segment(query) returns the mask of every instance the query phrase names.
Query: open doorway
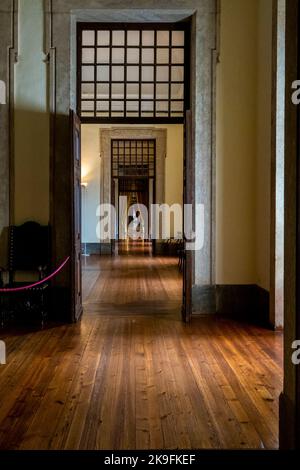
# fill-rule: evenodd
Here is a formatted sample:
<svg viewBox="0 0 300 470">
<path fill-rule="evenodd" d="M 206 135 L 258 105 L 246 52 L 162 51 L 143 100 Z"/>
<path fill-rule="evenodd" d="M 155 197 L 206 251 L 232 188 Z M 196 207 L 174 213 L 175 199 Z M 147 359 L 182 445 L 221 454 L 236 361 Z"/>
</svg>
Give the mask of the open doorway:
<svg viewBox="0 0 300 470">
<path fill-rule="evenodd" d="M 122 247 L 119 242 L 126 241 L 129 248 L 130 246 L 129 242 L 133 240 L 146 243 L 152 242 L 151 225 L 151 207 L 155 203 L 156 181 L 155 177 L 156 163 L 156 143 L 155 139 L 112 139 L 111 144 L 111 200 L 115 206 L 116 212 L 115 241 L 117 241 L 117 247 Z M 113 242 L 113 250 L 116 246 Z"/>
<path fill-rule="evenodd" d="M 190 317 L 185 306 L 191 304 L 187 291 L 188 281 L 182 282 L 187 262 L 184 253 L 184 227 L 183 204 L 186 167 L 185 148 L 189 148 L 184 130 L 186 112 L 189 108 L 190 55 L 189 46 L 190 23 L 177 23 L 112 24 L 104 23 L 77 23 L 77 111 L 83 124 L 82 167 L 82 209 L 83 267 L 88 268 L 95 256 L 99 257 L 100 271 L 104 257 L 110 256 L 112 264 L 116 257 L 126 255 L 135 257 L 139 255 L 150 257 L 152 265 L 159 258 L 165 270 L 170 261 L 171 277 L 178 285 L 178 315 L 182 311 L 185 322 Z M 105 211 L 109 204 L 112 212 L 107 223 L 112 233 L 103 235 Z M 168 299 L 170 290 L 167 284 L 163 281 L 162 292 Z M 152 273 L 157 271 L 158 285 L 163 277 L 155 268 Z M 85 132 L 94 136 L 85 138 Z M 139 285 L 137 292 L 144 288 Z M 154 216 L 155 205 L 158 209 Z M 192 186 L 188 190 L 192 195 Z"/>
<path fill-rule="evenodd" d="M 82 142 L 82 242 L 83 303 L 85 312 L 103 313 L 114 310 L 117 315 L 131 312 L 131 314 L 161 315 L 180 319 L 182 303 L 183 275 L 182 250 L 183 246 L 182 233 L 182 218 L 176 222 L 173 212 L 170 215 L 169 235 L 155 240 L 151 208 L 155 203 L 172 208 L 176 206 L 182 207 L 183 183 L 184 126 L 180 124 L 170 125 L 136 125 L 129 127 L 125 125 L 111 126 L 107 124 L 83 124 L 81 128 Z M 116 210 L 115 227 L 115 238 L 108 240 L 98 238 L 97 229 L 99 222 L 99 204 L 111 203 Z"/>
</svg>

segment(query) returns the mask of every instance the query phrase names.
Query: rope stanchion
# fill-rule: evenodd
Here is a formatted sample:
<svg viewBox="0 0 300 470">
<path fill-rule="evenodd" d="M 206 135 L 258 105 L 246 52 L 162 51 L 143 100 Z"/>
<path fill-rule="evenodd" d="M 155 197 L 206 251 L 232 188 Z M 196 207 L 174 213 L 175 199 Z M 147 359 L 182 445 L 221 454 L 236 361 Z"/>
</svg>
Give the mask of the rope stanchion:
<svg viewBox="0 0 300 470">
<path fill-rule="evenodd" d="M 4 293 L 15 292 L 25 291 L 39 286 L 45 284 L 45 283 L 53 278 L 63 269 L 70 259 L 70 256 L 65 259 L 65 260 L 55 271 L 43 279 L 32 284 L 20 287 L 10 288 L 0 288 L 0 293 Z"/>
</svg>

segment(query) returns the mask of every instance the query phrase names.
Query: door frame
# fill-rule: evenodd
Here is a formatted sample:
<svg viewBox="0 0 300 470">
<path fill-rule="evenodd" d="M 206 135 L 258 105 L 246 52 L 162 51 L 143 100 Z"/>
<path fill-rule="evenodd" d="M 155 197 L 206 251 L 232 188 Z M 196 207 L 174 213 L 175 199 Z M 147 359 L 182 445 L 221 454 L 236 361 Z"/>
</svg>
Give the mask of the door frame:
<svg viewBox="0 0 300 470">
<path fill-rule="evenodd" d="M 184 129 L 183 164 L 183 215 L 184 213 L 184 204 L 193 204 L 193 222 L 195 222 L 195 180 L 193 171 L 195 160 L 194 156 L 195 148 L 195 142 L 193 137 L 195 132 L 195 124 L 193 121 L 193 113 L 190 109 L 186 111 L 183 124 Z M 183 269 L 182 292 L 182 300 L 181 315 L 182 319 L 185 323 L 189 323 L 192 319 L 193 292 L 192 291 L 194 277 L 193 273 L 195 253 L 192 251 L 186 251 L 186 241 L 183 229 L 184 258 Z M 185 60 L 188 70 L 188 86 L 185 86 L 185 101 L 190 108 L 190 104 L 194 102 L 192 93 L 194 76 L 193 71 L 194 64 L 191 37 L 191 30 L 193 26 L 193 22 L 190 18 L 189 24 L 186 28 L 186 35 L 188 46 L 185 50 Z M 152 124 L 159 124 L 163 127 L 164 124 L 173 124 L 169 121 L 163 122 L 158 118 L 156 123 L 154 119 Z M 101 124 L 103 121 L 95 119 L 90 120 L 90 124 Z M 133 125 L 143 124 L 140 119 L 131 121 Z M 152 246 L 152 251 L 154 255 L 157 247 L 154 239 Z M 111 253 L 114 253 L 115 243 L 111 242 Z M 156 190 L 156 176 L 154 182 L 154 201 Z M 111 191 L 114 185 L 111 171 Z M 77 82 L 80 78 L 78 69 L 76 75 Z M 117 120 L 112 120 L 111 124 L 118 124 Z M 78 93 L 78 83 L 75 84 Z M 114 23 L 120 27 L 121 23 Z M 88 124 L 88 122 L 83 122 L 83 124 Z"/>
<path fill-rule="evenodd" d="M 293 350 L 292 345 L 295 340 L 300 340 L 300 104 L 296 105 L 292 103 L 292 83 L 300 77 L 300 6 L 298 0 L 289 0 L 286 5 L 286 85 L 285 116 L 285 228 L 284 232 L 285 242 L 285 257 L 284 264 L 285 268 L 284 307 L 284 378 L 283 391 L 280 397 L 279 424 L 279 440 L 281 449 L 300 449 L 300 365 L 293 364 L 292 359 Z"/>
<path fill-rule="evenodd" d="M 149 210 L 149 197 L 150 193 L 149 188 L 149 182 L 152 181 L 153 183 L 153 204 L 155 204 L 156 198 L 156 179 L 157 167 L 156 169 L 157 161 L 156 157 L 157 155 L 156 149 L 157 145 L 157 141 L 155 137 L 149 138 L 144 137 L 139 139 L 135 137 L 129 138 L 131 137 L 126 136 L 126 138 L 111 138 L 110 152 L 111 174 L 111 201 L 113 205 L 117 208 L 117 218 L 118 216 L 117 225 L 117 231 L 118 237 L 115 238 L 115 241 L 119 241 L 119 234 L 120 230 L 119 223 L 119 204 L 120 190 L 119 181 L 123 179 L 132 179 L 137 180 L 141 179 L 143 180 L 147 180 L 148 184 L 148 234 L 149 236 L 151 213 Z M 144 177 L 140 176 L 133 177 L 119 176 L 113 176 L 113 143 L 115 140 L 120 141 L 149 141 L 154 142 L 154 176 L 148 176 L 150 175 Z M 118 199 L 119 200 L 115 201 L 115 181 L 113 180 L 118 180 Z M 153 253 L 155 246 L 155 239 L 152 241 Z M 112 240 L 112 247 L 115 243 Z M 113 248 L 111 252 L 114 252 Z"/>
<path fill-rule="evenodd" d="M 202 250 L 192 252 L 193 268 L 193 308 L 199 313 L 215 313 L 214 260 L 215 230 L 214 204 L 215 194 L 215 101 L 216 79 L 215 72 L 217 57 L 218 3 L 213 0 L 192 0 L 188 9 L 179 9 L 176 0 L 170 0 L 154 9 L 150 0 L 145 0 L 143 13 L 140 9 L 140 5 L 136 4 L 136 10 L 122 9 L 122 16 L 129 21 L 142 22 L 168 22 L 172 12 L 172 21 L 191 21 L 191 43 L 190 81 L 191 110 L 193 114 L 193 170 L 199 184 L 190 188 L 195 197 L 195 203 L 204 205 L 206 212 L 204 232 L 204 246 Z M 69 249 L 71 237 L 69 222 L 70 202 L 67 197 L 69 166 L 67 154 L 67 141 L 69 137 L 69 128 L 68 109 L 76 107 L 76 22 L 118 22 L 120 17 L 120 9 L 112 7 L 108 10 L 101 5 L 95 11 L 92 0 L 88 0 L 83 4 L 83 0 L 72 0 L 62 7 L 62 2 L 53 0 L 46 14 L 46 46 L 49 51 L 49 77 L 50 93 L 49 97 L 51 125 L 50 135 L 51 141 L 51 199 L 50 203 L 51 223 L 53 230 L 53 262 L 55 266 Z M 71 291 L 69 267 L 57 280 L 57 287 L 62 293 L 60 302 L 55 295 L 56 310 L 61 318 L 71 321 L 70 289 Z M 197 56 L 201 56 L 201 60 L 196 60 L 196 48 Z M 197 13 L 201 7 L 201 15 Z M 59 15 L 62 10 L 65 15 Z"/>
<path fill-rule="evenodd" d="M 70 110 L 70 133 L 71 165 L 71 248 L 71 291 L 72 321 L 75 322 L 79 321 L 83 313 L 82 298 L 82 223 L 81 178 L 81 121 L 75 111 Z"/>
<path fill-rule="evenodd" d="M 184 152 L 183 167 L 183 235 L 183 272 L 182 295 L 182 319 L 185 323 L 189 323 L 192 318 L 192 296 L 193 274 L 193 265 L 194 259 L 192 251 L 185 249 L 188 242 L 185 235 L 185 204 L 192 204 L 195 210 L 194 178 L 193 165 L 193 131 L 192 133 L 193 125 L 193 118 L 192 111 L 186 111 L 184 127 L 184 147 L 183 154 Z M 195 214 L 193 214 L 193 226 L 195 222 Z M 194 190 L 190 191 L 191 187 Z"/>
<path fill-rule="evenodd" d="M 112 203 L 116 205 L 115 206 L 117 209 L 117 228 L 118 226 L 117 235 L 118 235 L 115 240 L 116 241 L 120 241 L 119 236 L 120 231 L 119 220 L 119 205 L 120 191 L 120 187 L 118 183 L 118 199 L 116 203 L 113 199 L 113 193 L 116 194 L 115 190 L 114 181 L 114 180 L 118 180 L 119 183 L 122 180 L 126 180 L 126 177 L 122 177 L 116 178 L 112 177 L 111 190 L 112 194 L 111 197 Z M 134 180 L 146 181 L 148 185 L 148 204 L 147 210 L 148 208 L 148 235 L 149 235 L 150 225 L 150 218 L 149 203 L 150 205 L 149 198 L 149 182 L 151 181 L 155 182 L 155 176 L 153 177 L 147 177 L 143 178 L 139 177 L 134 178 Z M 149 236 L 145 241 L 150 241 Z M 152 202 L 155 203 L 155 201 Z"/>
</svg>

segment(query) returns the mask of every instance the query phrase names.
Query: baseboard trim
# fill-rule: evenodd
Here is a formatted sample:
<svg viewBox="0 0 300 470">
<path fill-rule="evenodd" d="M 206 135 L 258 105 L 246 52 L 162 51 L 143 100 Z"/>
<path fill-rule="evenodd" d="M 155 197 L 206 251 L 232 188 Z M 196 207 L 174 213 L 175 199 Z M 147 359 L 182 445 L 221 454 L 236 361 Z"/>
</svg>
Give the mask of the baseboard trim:
<svg viewBox="0 0 300 470">
<path fill-rule="evenodd" d="M 155 246 L 155 255 L 162 256 L 178 257 L 179 255 L 179 251 L 180 247 L 178 244 L 174 243 L 169 243 L 158 241 L 156 241 Z"/>
<path fill-rule="evenodd" d="M 100 243 L 82 243 L 82 252 L 83 254 L 92 255 L 100 255 L 100 251 L 101 247 Z"/>
<path fill-rule="evenodd" d="M 193 310 L 192 315 L 195 316 L 211 315 L 216 313 L 216 287 L 211 285 L 204 285 L 200 286 L 195 284 L 192 289 L 192 300 Z"/>
<path fill-rule="evenodd" d="M 295 450 L 297 447 L 297 431 L 296 416 L 297 416 L 295 404 L 282 392 L 279 398 L 279 450 Z"/>
<path fill-rule="evenodd" d="M 248 322 L 272 329 L 273 329 L 269 319 L 269 292 L 262 288 L 256 285 L 216 285 L 216 312 L 218 315 L 234 319 L 240 321 Z"/>
<path fill-rule="evenodd" d="M 66 287 L 57 286 L 53 286 L 50 290 L 50 294 L 49 305 L 50 309 L 49 314 L 49 320 L 63 322 L 71 323 L 72 321 L 71 314 L 72 316 L 71 297 L 71 292 L 70 288 Z"/>
<path fill-rule="evenodd" d="M 92 255 L 111 255 L 111 249 L 112 251 L 111 243 L 102 243 L 98 242 L 100 243 L 82 243 L 82 252 L 83 254 Z"/>
<path fill-rule="evenodd" d="M 222 317 L 230 318 L 239 321 L 249 322 L 270 329 L 274 329 L 274 325 L 270 324 L 269 315 L 270 296 L 268 291 L 256 285 L 201 285 L 203 286 L 195 285 L 192 290 L 193 316 L 199 316 L 216 314 Z"/>
</svg>

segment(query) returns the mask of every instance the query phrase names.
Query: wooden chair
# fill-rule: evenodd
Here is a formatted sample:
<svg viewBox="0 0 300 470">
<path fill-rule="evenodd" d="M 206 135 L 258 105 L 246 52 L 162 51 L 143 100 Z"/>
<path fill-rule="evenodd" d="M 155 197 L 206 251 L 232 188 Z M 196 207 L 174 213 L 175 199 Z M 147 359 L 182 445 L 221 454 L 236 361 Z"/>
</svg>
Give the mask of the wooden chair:
<svg viewBox="0 0 300 470">
<path fill-rule="evenodd" d="M 50 231 L 49 226 L 42 226 L 34 222 L 28 222 L 20 226 L 11 226 L 9 229 L 9 254 L 8 267 L 9 282 L 4 286 L 10 289 L 22 287 L 32 283 L 32 279 L 26 280 L 26 274 L 31 273 L 36 273 L 35 280 L 42 280 L 48 272 L 50 263 Z M 9 292 L 1 296 L 2 298 L 2 306 L 1 323 L 3 324 L 7 317 L 14 317 L 26 322 L 31 320 L 32 316 L 35 318 L 39 317 L 43 326 L 49 310 L 49 284 L 47 283 L 19 292 Z M 25 280 L 20 281 L 16 278 L 21 275 Z M 4 284 L 2 276 L 2 284 Z"/>
</svg>

